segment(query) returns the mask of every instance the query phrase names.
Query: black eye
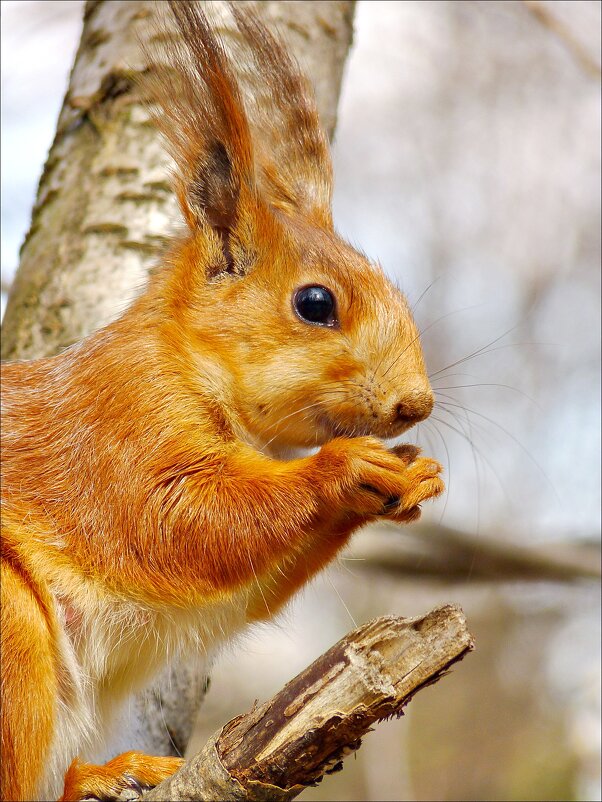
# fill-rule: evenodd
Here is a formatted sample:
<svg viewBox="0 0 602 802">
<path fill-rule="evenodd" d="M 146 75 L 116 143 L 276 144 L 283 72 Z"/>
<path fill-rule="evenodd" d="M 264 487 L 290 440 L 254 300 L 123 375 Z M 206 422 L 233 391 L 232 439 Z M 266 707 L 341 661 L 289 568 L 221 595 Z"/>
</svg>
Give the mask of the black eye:
<svg viewBox="0 0 602 802">
<path fill-rule="evenodd" d="M 334 297 L 330 291 L 322 286 L 315 285 L 301 288 L 295 294 L 293 298 L 293 305 L 295 310 L 301 319 L 309 323 L 317 325 L 332 326 L 336 323 L 335 312 L 335 301 Z"/>
</svg>

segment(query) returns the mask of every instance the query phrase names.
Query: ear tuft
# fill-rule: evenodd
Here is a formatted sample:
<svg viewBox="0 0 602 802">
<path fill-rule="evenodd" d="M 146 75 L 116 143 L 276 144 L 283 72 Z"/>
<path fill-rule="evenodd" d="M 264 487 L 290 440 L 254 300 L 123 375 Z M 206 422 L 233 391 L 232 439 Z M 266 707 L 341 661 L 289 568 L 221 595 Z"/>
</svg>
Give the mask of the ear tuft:
<svg viewBox="0 0 602 802">
<path fill-rule="evenodd" d="M 255 197 L 255 180 L 254 157 L 249 126 L 240 92 L 221 42 L 213 33 L 206 17 L 199 5 L 191 0 L 179 0 L 168 5 L 176 25 L 176 32 L 164 31 L 156 39 L 162 43 L 161 63 L 149 56 L 149 63 L 153 64 L 146 82 L 156 106 L 152 110 L 154 119 L 165 139 L 176 164 L 175 189 L 187 224 L 193 231 L 208 226 L 222 238 L 226 269 L 235 273 L 229 241 L 238 223 L 245 198 Z M 253 206 L 247 203 L 248 215 Z"/>
<path fill-rule="evenodd" d="M 169 6 L 176 30 L 165 30 L 155 39 L 165 47 L 161 64 L 149 58 L 149 88 L 159 110 L 153 114 L 176 163 L 175 188 L 188 227 L 194 232 L 208 227 L 221 238 L 223 258 L 216 270 L 239 274 L 249 270 L 255 235 L 275 209 L 286 215 L 300 215 L 320 226 L 331 229 L 332 168 L 328 140 L 321 126 L 311 87 L 279 39 L 273 36 L 251 8 L 228 4 L 244 41 L 235 51 L 237 73 L 245 88 L 251 76 L 249 104 L 253 116 L 248 117 L 243 103 L 242 92 L 220 38 L 214 34 L 200 4 L 191 0 L 171 0 Z"/>
<path fill-rule="evenodd" d="M 261 146 L 256 158 L 261 170 L 259 179 L 263 193 L 273 206 L 287 213 L 300 214 L 327 228 L 332 229 L 332 164 L 328 139 L 320 121 L 312 86 L 279 37 L 273 35 L 252 9 L 231 3 L 230 7 L 240 30 L 251 51 L 259 79 L 253 84 L 254 103 L 251 125 L 256 142 Z"/>
</svg>

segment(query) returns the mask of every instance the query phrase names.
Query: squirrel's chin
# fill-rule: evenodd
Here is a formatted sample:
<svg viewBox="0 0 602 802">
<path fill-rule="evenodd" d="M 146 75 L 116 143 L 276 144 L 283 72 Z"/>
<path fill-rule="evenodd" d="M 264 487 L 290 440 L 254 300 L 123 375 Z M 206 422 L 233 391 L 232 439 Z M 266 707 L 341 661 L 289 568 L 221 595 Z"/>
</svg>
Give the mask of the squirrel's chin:
<svg viewBox="0 0 602 802">
<path fill-rule="evenodd" d="M 321 414 L 317 421 L 320 434 L 325 433 L 324 442 L 336 437 L 354 437 L 371 436 L 387 440 L 395 438 L 411 428 L 411 424 L 383 422 L 379 420 L 373 420 L 365 421 L 359 420 L 351 422 L 334 419 L 326 414 Z"/>
</svg>

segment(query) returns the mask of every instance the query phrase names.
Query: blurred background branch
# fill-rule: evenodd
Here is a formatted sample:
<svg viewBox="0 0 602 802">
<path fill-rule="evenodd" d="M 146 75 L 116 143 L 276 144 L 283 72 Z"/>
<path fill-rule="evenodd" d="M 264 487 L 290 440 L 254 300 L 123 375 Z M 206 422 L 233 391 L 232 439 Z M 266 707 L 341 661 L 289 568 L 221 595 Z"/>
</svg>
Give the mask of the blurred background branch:
<svg viewBox="0 0 602 802">
<path fill-rule="evenodd" d="M 402 531 L 393 525 L 374 525 L 357 536 L 344 556 L 360 569 L 383 571 L 399 578 L 424 576 L 439 579 L 446 583 L 485 581 L 497 582 L 522 581 L 572 582 L 579 580 L 599 580 L 601 575 L 600 563 L 601 555 L 599 542 L 569 541 L 527 548 L 509 540 L 507 536 L 490 534 L 479 538 L 457 529 L 433 523 L 418 523 Z"/>
<path fill-rule="evenodd" d="M 602 76 L 601 66 L 594 56 L 573 33 L 568 25 L 562 21 L 562 8 L 559 15 L 555 2 L 542 2 L 542 0 L 521 0 L 537 20 L 561 40 L 563 41 L 586 72 L 599 80 Z"/>
</svg>

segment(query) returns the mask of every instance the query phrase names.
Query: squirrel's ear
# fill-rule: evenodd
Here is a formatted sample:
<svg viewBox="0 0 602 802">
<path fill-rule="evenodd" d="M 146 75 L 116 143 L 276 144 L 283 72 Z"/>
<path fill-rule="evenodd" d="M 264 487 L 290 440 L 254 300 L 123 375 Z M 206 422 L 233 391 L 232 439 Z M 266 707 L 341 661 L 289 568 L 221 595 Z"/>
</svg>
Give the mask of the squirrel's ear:
<svg viewBox="0 0 602 802">
<path fill-rule="evenodd" d="M 319 118 L 312 86 L 288 52 L 282 41 L 271 33 L 252 9 L 231 3 L 230 7 L 240 30 L 253 55 L 258 75 L 251 88 L 255 100 L 251 117 L 251 125 L 258 148 L 256 160 L 260 169 L 258 177 L 263 196 L 276 208 L 288 213 L 300 214 L 325 227 L 332 229 L 332 166 L 329 143 Z"/>
<path fill-rule="evenodd" d="M 155 102 L 154 119 L 165 138 L 177 166 L 174 175 L 176 193 L 187 224 L 194 231 L 208 226 L 222 238 L 224 259 L 213 271 L 243 272 L 245 268 L 235 263 L 231 239 L 238 224 L 249 224 L 243 217 L 252 214 L 256 199 L 254 160 L 250 129 L 237 83 L 231 73 L 227 57 L 198 4 L 189 0 L 179 0 L 168 4 L 180 35 L 175 37 L 166 31 L 162 35 L 165 52 L 163 63 L 153 65 L 146 83 Z"/>
</svg>

